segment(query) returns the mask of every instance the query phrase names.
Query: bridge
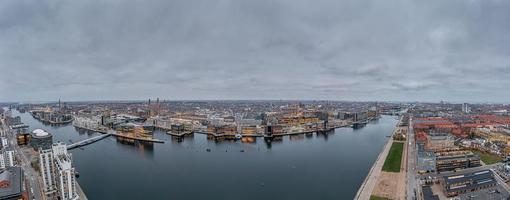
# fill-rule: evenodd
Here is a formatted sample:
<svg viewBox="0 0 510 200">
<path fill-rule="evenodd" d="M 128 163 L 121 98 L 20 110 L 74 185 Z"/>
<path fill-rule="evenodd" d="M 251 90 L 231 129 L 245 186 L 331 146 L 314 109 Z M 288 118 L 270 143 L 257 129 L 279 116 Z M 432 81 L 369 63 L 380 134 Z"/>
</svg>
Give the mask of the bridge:
<svg viewBox="0 0 510 200">
<path fill-rule="evenodd" d="M 88 145 L 103 139 L 112 135 L 112 133 L 108 133 L 104 134 L 90 138 L 77 142 L 73 143 L 74 144 L 67 145 L 67 149 L 69 150 L 80 147 Z"/>
</svg>

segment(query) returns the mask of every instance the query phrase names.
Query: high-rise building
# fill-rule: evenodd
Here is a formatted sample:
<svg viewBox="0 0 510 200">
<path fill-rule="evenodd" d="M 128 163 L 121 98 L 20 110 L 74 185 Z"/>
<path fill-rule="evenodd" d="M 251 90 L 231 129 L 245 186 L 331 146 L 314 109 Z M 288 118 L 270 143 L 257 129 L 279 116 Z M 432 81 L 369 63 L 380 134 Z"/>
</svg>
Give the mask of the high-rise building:
<svg viewBox="0 0 510 200">
<path fill-rule="evenodd" d="M 67 200 L 74 200 L 79 198 L 76 189 L 75 170 L 72 166 L 72 155 L 67 152 L 67 146 L 63 143 L 54 143 L 51 148 L 46 150 L 40 149 L 40 162 L 41 174 L 43 178 L 44 182 L 44 188 L 46 193 L 50 193 L 57 192 L 60 199 Z"/>
<path fill-rule="evenodd" d="M 44 190 L 46 193 L 50 193 L 54 191 L 55 185 L 54 186 L 53 171 L 53 158 L 52 149 L 41 149 L 40 148 L 39 153 L 40 171 L 44 186 Z"/>
<path fill-rule="evenodd" d="M 0 169 L 5 169 L 6 167 L 4 158 L 4 154 L 2 153 L 0 153 Z"/>
<path fill-rule="evenodd" d="M 14 151 L 11 149 L 6 149 L 3 153 L 5 162 L 5 166 L 8 167 L 13 167 L 15 165 L 14 162 Z"/>
<path fill-rule="evenodd" d="M 470 108 L 468 103 L 463 103 L 462 106 L 462 112 L 465 113 L 470 113 L 471 112 L 471 108 Z"/>
<path fill-rule="evenodd" d="M 52 146 L 53 141 L 52 138 L 52 134 L 49 133 L 41 129 L 37 129 L 33 131 L 31 135 L 30 144 L 34 149 L 34 150 L 43 149 L 50 149 Z"/>
<path fill-rule="evenodd" d="M 8 145 L 8 141 L 6 137 L 2 137 L 0 138 L 1 142 L 2 148 L 6 148 Z"/>
<path fill-rule="evenodd" d="M 7 138 L 3 137 L 0 137 L 1 142 L 0 159 L 0 169 L 4 169 L 7 167 L 12 167 L 15 165 L 14 160 L 15 162 L 15 158 L 13 149 L 9 147 L 9 144 Z"/>
</svg>

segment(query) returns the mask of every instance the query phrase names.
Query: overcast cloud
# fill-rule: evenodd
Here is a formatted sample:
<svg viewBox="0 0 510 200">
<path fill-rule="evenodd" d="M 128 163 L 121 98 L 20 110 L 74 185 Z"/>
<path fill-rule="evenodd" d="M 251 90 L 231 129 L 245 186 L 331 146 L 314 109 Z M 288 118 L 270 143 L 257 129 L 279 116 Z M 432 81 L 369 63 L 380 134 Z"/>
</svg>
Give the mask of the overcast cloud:
<svg viewBox="0 0 510 200">
<path fill-rule="evenodd" d="M 291 99 L 465 101 L 510 102 L 510 1 L 504 0 L 352 0 L 348 1 L 298 0 L 138 0 L 75 0 L 1 0 L 0 5 L 0 101 L 72 100 L 143 99 L 158 97 L 168 99 Z"/>
</svg>

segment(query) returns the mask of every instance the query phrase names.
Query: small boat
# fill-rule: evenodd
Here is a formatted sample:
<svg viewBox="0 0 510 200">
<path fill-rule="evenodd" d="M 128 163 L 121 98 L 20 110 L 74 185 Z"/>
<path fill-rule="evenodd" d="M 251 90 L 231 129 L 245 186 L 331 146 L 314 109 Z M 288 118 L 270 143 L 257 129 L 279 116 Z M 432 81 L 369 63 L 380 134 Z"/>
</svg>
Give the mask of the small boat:
<svg viewBox="0 0 510 200">
<path fill-rule="evenodd" d="M 206 149 L 207 152 L 211 152 L 211 149 L 207 148 L 209 149 Z"/>
<path fill-rule="evenodd" d="M 235 138 L 237 139 L 241 139 L 242 137 L 242 135 L 240 134 L 235 134 Z"/>
</svg>

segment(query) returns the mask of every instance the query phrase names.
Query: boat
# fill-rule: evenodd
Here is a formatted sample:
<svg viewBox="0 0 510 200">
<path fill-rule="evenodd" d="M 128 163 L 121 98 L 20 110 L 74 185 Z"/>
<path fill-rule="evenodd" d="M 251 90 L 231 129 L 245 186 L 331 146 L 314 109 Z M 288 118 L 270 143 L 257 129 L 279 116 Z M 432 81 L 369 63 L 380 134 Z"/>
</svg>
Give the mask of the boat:
<svg viewBox="0 0 510 200">
<path fill-rule="evenodd" d="M 241 139 L 242 137 L 242 135 L 240 134 L 235 134 L 235 138 L 237 139 Z"/>
</svg>

